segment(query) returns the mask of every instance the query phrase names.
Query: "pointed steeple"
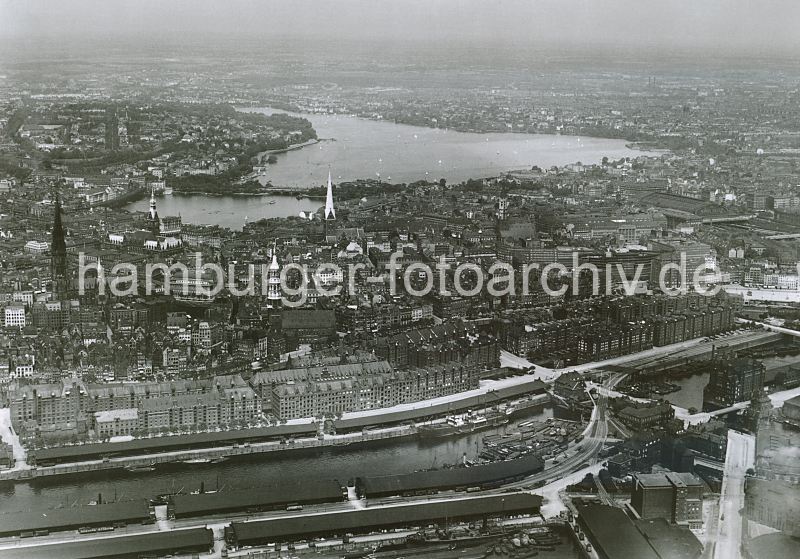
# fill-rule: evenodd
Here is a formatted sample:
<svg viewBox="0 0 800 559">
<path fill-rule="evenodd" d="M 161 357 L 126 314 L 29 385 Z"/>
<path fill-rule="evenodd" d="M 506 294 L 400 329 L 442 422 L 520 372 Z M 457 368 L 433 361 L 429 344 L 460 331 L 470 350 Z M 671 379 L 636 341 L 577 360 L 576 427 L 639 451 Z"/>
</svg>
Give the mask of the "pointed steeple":
<svg viewBox="0 0 800 559">
<path fill-rule="evenodd" d="M 267 289 L 267 299 L 271 307 L 276 308 L 280 307 L 282 299 L 281 277 L 280 266 L 277 257 L 277 249 L 276 242 L 274 242 L 272 252 L 272 260 L 267 272 L 267 278 L 268 282 Z"/>
<path fill-rule="evenodd" d="M 157 213 L 156 205 L 155 192 L 154 187 L 151 187 L 150 207 L 149 212 L 149 216 L 150 220 L 156 220 L 158 216 Z"/>
<path fill-rule="evenodd" d="M 336 218 L 334 206 L 333 197 L 331 175 L 330 171 L 329 171 L 327 187 L 326 201 L 324 213 L 324 219 L 327 220 L 331 219 L 335 220 Z"/>
<path fill-rule="evenodd" d="M 149 212 L 147 218 L 148 223 L 149 221 L 149 228 L 153 235 L 157 237 L 160 233 L 160 220 L 157 211 L 155 193 L 154 187 L 151 187 L 151 192 Z"/>
<path fill-rule="evenodd" d="M 272 258 L 271 263 L 269 267 L 269 270 L 279 270 L 280 268 L 277 258 L 277 254 L 276 241 L 274 241 L 273 245 L 272 254 Z"/>
<path fill-rule="evenodd" d="M 65 237 L 62 220 L 62 211 L 60 197 L 57 193 L 54 208 L 54 217 L 51 242 L 51 272 L 52 288 L 53 292 L 61 296 L 65 294 L 67 277 L 67 261 Z"/>
</svg>

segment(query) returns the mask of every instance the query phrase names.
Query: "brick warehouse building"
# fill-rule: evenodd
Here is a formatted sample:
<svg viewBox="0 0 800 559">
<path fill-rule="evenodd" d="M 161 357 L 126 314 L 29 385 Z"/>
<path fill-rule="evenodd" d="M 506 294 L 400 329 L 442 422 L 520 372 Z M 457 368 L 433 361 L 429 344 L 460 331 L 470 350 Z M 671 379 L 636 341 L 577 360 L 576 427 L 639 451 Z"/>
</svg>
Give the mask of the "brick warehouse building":
<svg viewBox="0 0 800 559">
<path fill-rule="evenodd" d="M 635 474 L 634 479 L 634 489 L 631 501 L 631 505 L 640 517 L 644 519 L 650 519 L 663 518 L 674 524 L 684 525 L 690 528 L 701 528 L 703 523 L 702 519 L 703 483 L 696 475 L 689 473 L 663 472 L 651 474 Z"/>
</svg>

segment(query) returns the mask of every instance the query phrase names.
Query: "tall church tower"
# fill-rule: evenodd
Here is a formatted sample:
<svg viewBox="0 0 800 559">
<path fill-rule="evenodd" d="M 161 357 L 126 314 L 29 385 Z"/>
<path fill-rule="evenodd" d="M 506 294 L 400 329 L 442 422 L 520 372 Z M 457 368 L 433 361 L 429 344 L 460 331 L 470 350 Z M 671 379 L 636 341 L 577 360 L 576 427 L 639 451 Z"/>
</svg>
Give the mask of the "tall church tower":
<svg viewBox="0 0 800 559">
<path fill-rule="evenodd" d="M 68 289 L 67 260 L 65 237 L 62 220 L 62 209 L 59 195 L 57 193 L 56 197 L 54 211 L 54 218 L 51 243 L 51 288 L 55 296 L 59 299 L 66 297 Z"/>
<path fill-rule="evenodd" d="M 272 260 L 267 271 L 267 300 L 269 305 L 273 308 L 281 308 L 282 300 L 281 275 L 280 266 L 278 262 L 276 245 L 274 243 L 272 253 Z"/>
<path fill-rule="evenodd" d="M 155 195 L 154 188 L 151 188 L 151 194 L 149 211 L 147 219 L 149 226 L 150 230 L 154 236 L 158 236 L 160 233 L 160 220 L 157 212 Z"/>
<path fill-rule="evenodd" d="M 325 235 L 327 238 L 328 230 L 328 220 L 335 221 L 336 217 L 334 206 L 331 175 L 330 170 L 329 172 L 327 187 L 326 200 L 324 212 L 324 229 Z"/>
</svg>

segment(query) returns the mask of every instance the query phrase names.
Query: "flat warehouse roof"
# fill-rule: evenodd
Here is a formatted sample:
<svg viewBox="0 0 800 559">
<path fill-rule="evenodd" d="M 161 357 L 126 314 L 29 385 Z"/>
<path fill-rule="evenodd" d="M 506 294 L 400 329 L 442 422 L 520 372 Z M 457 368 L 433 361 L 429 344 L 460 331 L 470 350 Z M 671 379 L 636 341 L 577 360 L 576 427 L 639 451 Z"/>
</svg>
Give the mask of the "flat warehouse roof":
<svg viewBox="0 0 800 559">
<path fill-rule="evenodd" d="M 320 502 L 342 500 L 342 488 L 337 481 L 308 480 L 300 483 L 275 485 L 267 488 L 255 488 L 244 490 L 227 491 L 214 493 L 179 495 L 173 497 L 173 509 L 176 517 L 225 510 L 245 509 L 250 507 L 265 506 L 274 506 L 278 504 Z"/>
<path fill-rule="evenodd" d="M 36 460 L 42 461 L 66 458 L 78 458 L 117 453 L 136 452 L 150 450 L 155 451 L 172 448 L 186 447 L 232 441 L 285 436 L 316 432 L 317 424 L 310 420 L 308 424 L 289 424 L 266 427 L 206 433 L 200 433 L 138 439 L 128 441 L 112 443 L 98 443 L 58 447 L 35 450 Z"/>
<path fill-rule="evenodd" d="M 235 522 L 231 524 L 238 546 L 253 543 L 288 540 L 314 534 L 357 532 L 372 528 L 422 524 L 447 519 L 466 518 L 495 515 L 533 513 L 537 512 L 542 502 L 542 497 L 525 493 L 511 493 L 507 494 L 476 497 L 433 502 L 379 507 L 333 513 L 313 514 L 276 518 L 250 522 Z"/>
<path fill-rule="evenodd" d="M 123 521 L 139 521 L 148 519 L 150 515 L 148 502 L 144 500 L 123 501 L 92 506 L 88 505 L 58 509 L 7 513 L 0 515 L 0 534 L 15 534 L 25 531 L 65 529 L 72 527 L 110 524 Z"/>
<path fill-rule="evenodd" d="M 161 554 L 183 550 L 201 550 L 210 549 L 213 545 L 213 531 L 205 528 L 197 528 L 117 537 L 94 538 L 82 541 L 47 545 L 19 546 L 8 549 L 0 549 L 0 559 L 41 559 L 49 557 L 61 559 L 109 559 L 133 557 L 149 554 Z"/>
<path fill-rule="evenodd" d="M 578 514 L 586 529 L 588 535 L 602 555 L 610 559 L 660 559 L 646 539 L 636 528 L 632 521 L 621 509 L 609 506 L 592 504 L 584 506 L 578 508 Z"/>
</svg>

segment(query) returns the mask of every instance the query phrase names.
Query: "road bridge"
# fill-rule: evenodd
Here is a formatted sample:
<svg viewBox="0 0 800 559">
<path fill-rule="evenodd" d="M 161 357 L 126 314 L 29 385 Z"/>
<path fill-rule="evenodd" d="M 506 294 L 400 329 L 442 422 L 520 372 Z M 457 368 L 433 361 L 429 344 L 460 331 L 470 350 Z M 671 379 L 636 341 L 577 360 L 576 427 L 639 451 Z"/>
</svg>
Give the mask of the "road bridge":
<svg viewBox="0 0 800 559">
<path fill-rule="evenodd" d="M 764 328 L 773 332 L 787 335 L 795 337 L 800 339 L 800 331 L 797 330 L 774 325 L 768 323 L 756 321 L 750 321 L 745 319 L 741 319 L 737 318 L 737 322 L 745 324 L 754 322 Z"/>
<path fill-rule="evenodd" d="M 728 223 L 746 222 L 756 217 L 755 215 L 739 215 L 735 216 L 722 216 L 708 217 L 702 218 L 702 224 Z"/>
<path fill-rule="evenodd" d="M 792 233 L 790 234 L 778 234 L 766 236 L 765 239 L 772 240 L 783 240 L 796 238 L 800 238 L 800 233 Z"/>
<path fill-rule="evenodd" d="M 695 466 L 701 466 L 719 471 L 724 471 L 725 463 L 720 461 L 709 459 L 704 457 L 694 456 L 694 462 Z"/>
<path fill-rule="evenodd" d="M 731 406 L 724 408 L 708 412 L 698 412 L 691 415 L 687 409 L 674 405 L 672 406 L 675 411 L 675 417 L 684 421 L 684 425 L 695 425 L 708 422 L 711 418 L 722 416 L 731 413 L 738 412 L 745 409 L 750 405 L 750 400 L 739 402 Z"/>
</svg>

